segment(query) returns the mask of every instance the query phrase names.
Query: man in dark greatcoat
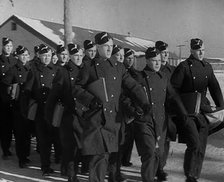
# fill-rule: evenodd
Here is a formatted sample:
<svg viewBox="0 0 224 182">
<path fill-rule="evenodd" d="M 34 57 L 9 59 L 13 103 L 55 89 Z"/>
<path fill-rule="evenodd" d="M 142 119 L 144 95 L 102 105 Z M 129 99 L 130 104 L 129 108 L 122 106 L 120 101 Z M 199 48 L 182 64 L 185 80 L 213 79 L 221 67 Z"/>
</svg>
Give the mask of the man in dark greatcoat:
<svg viewBox="0 0 224 182">
<path fill-rule="evenodd" d="M 18 59 L 16 64 L 8 70 L 5 76 L 2 80 L 3 85 L 4 84 L 5 88 L 5 92 L 7 92 L 8 99 L 12 106 L 13 110 L 13 125 L 15 140 L 15 147 L 17 156 L 19 160 L 19 167 L 22 168 L 26 167 L 27 165 L 30 161 L 27 157 L 30 155 L 31 131 L 31 121 L 27 120 L 22 114 L 21 99 L 21 94 L 23 91 L 24 84 L 26 80 L 30 68 L 28 65 L 30 55 L 29 54 L 28 49 L 21 45 L 17 47 L 16 52 Z"/>
<path fill-rule="evenodd" d="M 175 70 L 171 77 L 171 83 L 178 93 L 183 94 L 189 94 L 197 92 L 201 94 L 201 98 L 200 111 L 195 117 L 194 122 L 189 123 L 185 126 L 177 125 L 179 134 L 182 138 L 186 142 L 187 148 L 185 152 L 184 163 L 184 171 L 186 178 L 186 182 L 196 182 L 200 175 L 205 154 L 208 132 L 208 123 L 203 113 L 206 112 L 211 111 L 211 108 L 206 97 L 207 90 L 209 89 L 212 98 L 214 102 L 217 107 L 223 107 L 224 103 L 222 93 L 218 82 L 214 74 L 212 67 L 209 63 L 204 60 L 204 56 L 205 50 L 203 41 L 197 38 L 196 39 L 192 39 L 190 44 L 191 48 L 191 54 L 189 58 L 179 64 Z"/>
<path fill-rule="evenodd" d="M 24 103 L 27 103 L 26 108 L 30 108 L 27 106 L 31 106 L 30 101 L 37 103 L 37 108 L 36 113 L 34 117 L 35 124 L 37 136 L 39 140 L 40 153 L 41 165 L 41 169 L 44 175 L 48 175 L 54 172 L 52 168 L 50 168 L 51 161 L 50 160 L 51 151 L 52 137 L 52 132 L 53 128 L 47 122 L 44 115 L 44 110 L 48 95 L 52 87 L 52 82 L 54 78 L 56 73 L 56 69 L 51 60 L 52 53 L 50 48 L 44 44 L 39 50 L 39 55 L 40 61 L 35 64 L 32 64 L 31 70 L 29 71 L 26 82 L 24 88 L 24 99 Z"/>
<path fill-rule="evenodd" d="M 80 157 L 78 150 L 82 147 L 81 144 L 81 139 L 82 129 L 80 124 L 79 119 L 82 114 L 84 107 L 80 105 L 78 105 L 74 94 L 76 80 L 79 73 L 83 66 L 82 60 L 83 56 L 83 51 L 78 45 L 74 44 L 68 44 L 68 50 L 71 58 L 64 66 L 59 68 L 55 78 L 53 82 L 53 87 L 49 95 L 46 106 L 45 110 L 46 116 L 48 121 L 52 122 L 54 111 L 55 106 L 59 101 L 64 106 L 64 110 L 61 121 L 60 128 L 59 126 L 60 132 L 60 138 L 62 146 L 62 152 L 61 175 L 68 175 L 68 182 L 76 182 L 78 181 L 77 177 L 79 157 Z M 67 51 L 64 46 L 63 49 Z"/>
<path fill-rule="evenodd" d="M 165 115 L 167 122 L 167 136 L 165 140 L 164 147 L 164 152 L 160 154 L 159 161 L 159 163 L 157 173 L 156 175 L 158 180 L 162 181 L 166 181 L 167 180 L 167 176 L 168 174 L 164 171 L 164 167 L 165 167 L 169 152 L 170 144 L 170 140 L 176 140 L 176 128 L 169 113 L 170 104 L 168 99 L 166 102 L 165 108 L 166 110 L 166 117 Z M 155 46 L 160 55 L 161 61 L 161 66 L 160 71 L 165 73 L 168 79 L 169 80 L 175 68 L 175 66 L 173 66 L 168 63 L 169 57 L 169 53 L 168 44 L 162 41 L 156 41 Z M 174 133 L 172 133 L 173 131 L 172 127 L 171 130 L 169 126 L 175 127 L 174 128 Z"/>
<path fill-rule="evenodd" d="M 8 98 L 5 91 L 4 92 L 4 87 L 1 82 L 4 77 L 6 76 L 6 72 L 14 65 L 15 65 L 17 61 L 16 60 L 13 56 L 12 54 L 13 48 L 13 42 L 10 38 L 4 37 L 2 40 L 2 53 L 0 56 L 0 112 L 1 121 L 0 124 L 0 134 L 1 146 L 3 153 L 2 158 L 4 159 L 8 159 L 8 157 L 12 155 L 10 148 L 12 137 L 13 123 L 12 112 L 12 108 L 7 98 Z"/>
<path fill-rule="evenodd" d="M 121 86 L 127 87 L 133 96 L 146 111 L 148 107 L 146 96 L 142 87 L 127 73 L 123 64 L 118 62 L 114 62 L 110 60 L 111 55 L 113 48 L 113 39 L 107 32 L 100 32 L 95 37 L 95 42 L 97 45 L 97 49 L 99 56 L 92 60 L 91 64 L 85 64 L 80 73 L 80 81 L 76 83 L 78 87 L 76 95 L 79 101 L 91 109 L 84 114 L 86 120 L 83 124 L 83 146 L 82 151 L 84 155 L 91 155 L 90 165 L 89 166 L 90 170 L 89 179 L 90 182 L 100 182 L 104 181 L 107 169 L 109 153 L 118 151 L 120 122 L 115 119 L 119 108 L 119 98 L 121 90 Z M 91 88 L 95 87 L 95 92 L 94 94 Z M 101 94 L 106 97 L 96 97 Z M 101 78 L 103 80 L 104 77 L 104 81 L 100 82 Z"/>
<path fill-rule="evenodd" d="M 167 77 L 164 73 L 160 71 L 161 63 L 160 56 L 157 51 L 155 47 L 149 47 L 145 53 L 146 62 L 147 64 L 145 68 L 134 77 L 145 89 L 145 91 L 147 94 L 150 105 L 150 111 L 144 115 L 140 116 L 134 120 L 135 135 L 135 139 L 138 152 L 141 158 L 142 165 L 141 170 L 142 182 L 154 182 L 154 178 L 158 167 L 158 161 L 160 153 L 163 153 L 164 149 L 164 143 L 166 138 L 167 124 L 165 117 L 165 103 L 168 95 L 175 102 L 178 107 L 177 108 L 178 117 L 183 118 L 184 121 L 181 123 L 184 125 L 189 122 L 191 122 L 190 118 L 187 117 L 187 113 L 178 95 L 171 86 Z"/>
</svg>

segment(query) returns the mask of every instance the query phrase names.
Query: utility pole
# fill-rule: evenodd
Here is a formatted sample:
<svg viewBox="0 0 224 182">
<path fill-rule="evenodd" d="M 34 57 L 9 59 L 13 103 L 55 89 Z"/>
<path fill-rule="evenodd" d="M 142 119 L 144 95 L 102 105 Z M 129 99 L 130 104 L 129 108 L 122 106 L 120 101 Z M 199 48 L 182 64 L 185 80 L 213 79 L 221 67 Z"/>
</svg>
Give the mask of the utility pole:
<svg viewBox="0 0 224 182">
<path fill-rule="evenodd" d="M 177 45 L 178 48 L 179 46 L 179 60 L 183 59 L 182 58 L 182 47 L 186 46 L 184 45 Z"/>
<path fill-rule="evenodd" d="M 72 17 L 71 12 L 72 4 L 72 0 L 64 0 L 64 44 L 66 47 L 68 43 L 72 43 L 73 42 L 74 34 L 73 36 L 72 25 Z"/>
</svg>

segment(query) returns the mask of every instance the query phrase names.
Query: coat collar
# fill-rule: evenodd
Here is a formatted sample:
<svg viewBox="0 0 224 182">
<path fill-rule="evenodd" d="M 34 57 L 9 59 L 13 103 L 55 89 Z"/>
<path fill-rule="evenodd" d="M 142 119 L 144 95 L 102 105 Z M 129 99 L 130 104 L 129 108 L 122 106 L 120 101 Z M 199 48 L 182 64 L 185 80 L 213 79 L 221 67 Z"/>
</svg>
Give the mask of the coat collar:
<svg viewBox="0 0 224 182">
<path fill-rule="evenodd" d="M 190 55 L 189 59 L 188 57 L 188 62 L 190 65 L 197 61 L 198 62 L 200 62 L 203 66 L 204 68 L 208 63 L 203 59 L 202 61 L 197 59 L 192 55 Z"/>
<path fill-rule="evenodd" d="M 43 72 L 44 69 L 47 68 L 51 70 L 52 70 L 54 66 L 53 63 L 49 63 L 48 65 L 44 65 L 44 64 L 40 62 L 41 63 L 39 63 L 36 65 L 38 70 L 42 72 Z"/>
<path fill-rule="evenodd" d="M 83 68 L 84 64 L 83 63 L 79 66 L 78 66 L 75 64 L 70 60 L 69 60 L 67 64 L 64 66 L 67 70 L 71 72 L 76 69 L 78 68 L 79 69 Z"/>
<path fill-rule="evenodd" d="M 25 64 L 27 65 L 23 65 L 21 61 L 19 60 L 18 59 L 16 65 L 15 63 L 16 68 L 20 71 L 24 68 L 27 72 L 30 68 L 28 63 Z"/>
<path fill-rule="evenodd" d="M 170 72 L 172 72 L 172 69 L 171 65 L 166 62 L 166 64 L 165 65 L 161 65 L 161 69 L 160 70 L 162 71 L 166 69 Z"/>
<path fill-rule="evenodd" d="M 95 65 L 103 63 L 104 61 L 108 61 L 112 67 L 116 66 L 117 64 L 118 63 L 109 59 L 106 59 L 106 60 L 100 57 L 97 57 L 93 59 L 92 64 L 96 64 Z"/>
<path fill-rule="evenodd" d="M 143 70 L 143 74 L 146 76 L 151 76 L 157 74 L 161 77 L 159 78 L 163 78 L 163 75 L 161 71 L 155 72 L 157 71 L 152 70 L 150 67 L 146 66 Z"/>
</svg>

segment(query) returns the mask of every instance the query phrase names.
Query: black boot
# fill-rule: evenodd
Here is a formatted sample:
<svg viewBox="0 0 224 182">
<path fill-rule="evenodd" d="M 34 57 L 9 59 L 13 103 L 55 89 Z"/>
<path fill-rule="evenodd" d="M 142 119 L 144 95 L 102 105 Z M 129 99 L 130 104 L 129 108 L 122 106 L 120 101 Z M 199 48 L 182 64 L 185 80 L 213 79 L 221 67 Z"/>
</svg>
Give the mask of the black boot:
<svg viewBox="0 0 224 182">
<path fill-rule="evenodd" d="M 77 179 L 76 172 L 74 166 L 74 162 L 69 162 L 67 170 L 68 178 L 68 182 L 79 182 L 78 177 Z"/>
<path fill-rule="evenodd" d="M 196 178 L 194 177 L 188 176 L 186 180 L 186 182 L 198 182 Z"/>
</svg>

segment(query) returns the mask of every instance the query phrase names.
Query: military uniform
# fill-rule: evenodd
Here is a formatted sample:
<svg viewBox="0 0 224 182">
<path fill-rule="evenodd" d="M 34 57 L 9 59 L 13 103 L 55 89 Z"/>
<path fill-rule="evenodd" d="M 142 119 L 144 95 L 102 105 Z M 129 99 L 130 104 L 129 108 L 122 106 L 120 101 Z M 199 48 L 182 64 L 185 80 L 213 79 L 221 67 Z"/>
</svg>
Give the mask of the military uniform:
<svg viewBox="0 0 224 182">
<path fill-rule="evenodd" d="M 3 156 L 7 157 L 7 156 L 11 155 L 11 152 L 9 150 L 12 137 L 13 120 L 12 115 L 12 108 L 10 105 L 9 100 L 7 94 L 4 89 L 6 87 L 2 86 L 2 79 L 6 76 L 6 72 L 14 65 L 16 64 L 16 60 L 12 55 L 6 56 L 3 51 L 3 53 L 0 56 L 0 88 L 1 92 L 0 96 L 1 118 L 0 130 L 1 129 L 0 133 L 1 145 L 3 152 Z"/>
<path fill-rule="evenodd" d="M 138 152 L 141 157 L 142 166 L 141 169 L 142 180 L 145 182 L 154 181 L 154 177 L 158 166 L 158 156 L 160 152 L 163 153 L 164 149 L 164 142 L 166 137 L 167 127 L 167 123 L 165 117 L 165 102 L 168 94 L 171 98 L 175 101 L 178 106 L 181 115 L 186 115 L 186 111 L 183 106 L 178 96 L 174 90 L 169 83 L 166 75 L 162 72 L 156 72 L 147 66 L 146 68 L 135 78 L 146 90 L 151 108 L 150 112 L 149 112 L 143 117 L 138 119 L 134 121 L 135 126 L 135 136 L 136 144 Z"/>
<path fill-rule="evenodd" d="M 134 124 L 133 122 L 129 123 L 125 122 L 124 140 L 124 144 L 122 146 L 122 155 L 121 162 L 123 166 L 130 166 L 133 164 L 129 161 L 131 160 L 131 156 L 134 143 Z M 129 111 L 136 108 L 131 106 L 133 101 L 132 99 L 132 101 L 126 97 L 131 97 L 130 96 L 128 92 L 130 91 L 124 89 L 124 90 L 123 94 L 125 98 L 123 101 L 125 105 L 126 103 L 126 107 L 124 105 L 124 110 L 126 109 L 126 112 L 124 111 L 126 113 L 122 116 L 125 117 L 122 119 L 126 119 L 124 118 L 127 117 L 130 119 L 130 118 L 133 113 Z M 127 71 L 130 75 L 134 77 L 137 73 L 138 71 L 134 69 L 133 65 L 132 67 L 127 69 Z"/>
<path fill-rule="evenodd" d="M 89 57 L 85 55 L 83 58 L 83 63 L 86 64 L 87 64 L 92 61 Z"/>
<path fill-rule="evenodd" d="M 197 92 L 201 93 L 201 103 L 200 112 L 197 116 L 194 122 L 190 123 L 185 127 L 178 125 L 179 135 L 183 138 L 187 145 L 187 148 L 185 152 L 184 165 L 184 172 L 187 177 L 199 178 L 201 172 L 202 164 L 204 158 L 207 140 L 208 130 L 208 124 L 203 114 L 203 111 L 208 109 L 209 107 L 206 96 L 207 90 L 208 88 L 211 95 L 217 107 L 223 107 L 224 105 L 222 93 L 219 85 L 212 68 L 210 64 L 204 60 L 200 61 L 196 59 L 191 55 L 188 59 L 183 62 L 181 62 L 175 70 L 171 78 L 171 83 L 173 86 L 180 94 L 184 93 L 188 93 Z"/>
<path fill-rule="evenodd" d="M 25 90 L 25 94 L 28 99 L 34 99 L 37 103 L 38 105 L 36 114 L 35 119 L 35 124 L 36 128 L 37 136 L 39 140 L 40 149 L 41 167 L 41 168 L 43 172 L 47 172 L 52 171 L 50 168 L 50 156 L 51 152 L 52 136 L 52 126 L 49 125 L 46 120 L 44 114 L 44 110 L 47 98 L 51 88 L 52 88 L 52 82 L 55 76 L 56 72 L 56 68 L 51 63 L 47 66 L 41 63 L 35 65 L 33 65 L 27 76 L 27 81 L 24 88 Z"/>
<path fill-rule="evenodd" d="M 176 127 L 172 120 L 171 116 L 169 114 L 169 110 L 171 106 L 169 100 L 170 99 L 167 99 L 165 105 L 166 112 L 167 128 L 167 136 L 165 140 L 164 147 L 164 152 L 160 154 L 159 164 L 157 173 L 157 177 L 163 179 L 161 178 L 165 179 L 167 175 L 168 174 L 163 171 L 164 167 L 165 167 L 169 152 L 170 144 L 170 140 L 176 141 Z M 165 65 L 161 65 L 160 71 L 165 73 L 169 81 L 172 74 L 176 67 L 171 65 L 170 65 L 167 61 Z"/>
<path fill-rule="evenodd" d="M 69 176 L 71 176 L 74 170 L 71 166 L 75 167 L 75 173 L 77 173 L 78 163 L 78 159 L 77 157 L 78 151 L 81 147 L 81 139 L 82 129 L 78 117 L 77 113 L 81 114 L 85 108 L 77 104 L 76 98 L 74 96 L 75 85 L 78 73 L 81 68 L 77 66 L 70 60 L 66 65 L 60 68 L 59 69 L 53 82 L 53 87 L 48 98 L 46 108 L 46 115 L 49 121 L 52 121 L 55 104 L 60 100 L 64 107 L 64 111 L 62 119 L 60 126 L 60 138 L 62 146 L 62 158 L 61 169 L 62 174 L 66 174 Z"/>
<path fill-rule="evenodd" d="M 160 71 L 163 72 L 167 75 L 167 76 L 169 80 L 171 76 L 176 67 L 172 65 L 171 65 L 168 63 L 164 64 L 166 65 L 161 65 Z"/>
<path fill-rule="evenodd" d="M 102 107 L 92 111 L 93 112 L 88 114 L 91 115 L 83 124 L 83 146 L 82 151 L 84 155 L 91 155 L 93 156 L 90 163 L 90 179 L 94 179 L 99 178 L 99 180 L 103 180 L 105 175 L 107 166 L 106 165 L 105 160 L 108 160 L 108 154 L 106 153 L 116 152 L 118 151 L 119 139 L 118 141 L 121 122 L 115 119 L 119 108 L 119 99 L 121 91 L 121 86 L 127 87 L 132 94 L 143 104 L 147 104 L 146 96 L 143 90 L 130 76 L 126 71 L 122 63 L 113 62 L 109 59 L 105 60 L 101 58 L 95 58 L 90 64 L 86 64 L 82 70 L 80 76 L 81 80 L 77 83 L 79 87 L 78 86 L 76 95 L 78 100 L 86 106 L 90 106 L 96 96 L 93 95 L 85 89 L 89 84 L 97 80 L 101 77 L 105 78 L 106 87 L 109 101 L 104 103 Z M 99 165 L 100 166 L 95 166 L 97 160 Z"/>
<path fill-rule="evenodd" d="M 31 128 L 31 122 L 26 119 L 22 114 L 21 109 L 21 92 L 23 92 L 23 87 L 27 77 L 29 69 L 31 69 L 26 65 L 24 66 L 21 61 L 17 60 L 17 63 L 7 71 L 6 76 L 2 79 L 2 83 L 8 88 L 12 86 L 12 84 L 18 84 L 16 88 L 18 93 L 16 94 L 19 94 L 14 96 L 16 96 L 12 102 L 11 100 L 13 109 L 14 125 L 14 129 L 16 153 L 19 160 L 19 163 L 20 167 L 24 167 L 22 166 L 28 161 L 27 157 L 29 156 L 30 152 L 30 148 Z"/>
</svg>

